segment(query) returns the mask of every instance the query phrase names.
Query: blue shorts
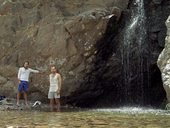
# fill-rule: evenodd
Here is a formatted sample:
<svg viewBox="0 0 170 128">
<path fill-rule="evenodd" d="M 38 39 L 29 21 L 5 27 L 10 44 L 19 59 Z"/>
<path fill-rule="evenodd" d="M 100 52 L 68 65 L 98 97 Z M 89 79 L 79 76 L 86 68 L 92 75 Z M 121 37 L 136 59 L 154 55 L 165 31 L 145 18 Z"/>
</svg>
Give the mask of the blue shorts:
<svg viewBox="0 0 170 128">
<path fill-rule="evenodd" d="M 21 81 L 18 87 L 18 91 L 21 92 L 23 91 L 26 92 L 28 91 L 28 82 L 26 81 Z"/>
</svg>

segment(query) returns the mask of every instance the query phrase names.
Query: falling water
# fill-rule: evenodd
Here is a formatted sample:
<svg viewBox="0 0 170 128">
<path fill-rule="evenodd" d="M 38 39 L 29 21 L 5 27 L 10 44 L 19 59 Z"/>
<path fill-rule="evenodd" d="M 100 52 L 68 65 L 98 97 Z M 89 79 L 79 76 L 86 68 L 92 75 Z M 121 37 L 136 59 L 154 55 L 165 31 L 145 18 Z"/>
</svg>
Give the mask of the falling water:
<svg viewBox="0 0 170 128">
<path fill-rule="evenodd" d="M 138 103 L 142 101 L 143 101 L 143 90 L 144 92 L 143 83 L 144 85 L 143 80 L 144 79 L 143 72 L 143 48 L 144 42 L 145 44 L 146 34 L 145 21 L 146 21 L 144 5 L 144 0 L 134 0 L 133 7 L 132 5 L 131 11 L 131 15 L 129 20 L 127 24 L 126 25 L 125 31 L 123 39 L 123 51 L 122 58 L 123 68 L 124 80 L 125 90 L 125 94 L 124 94 L 126 102 L 130 102 L 131 103 L 135 102 Z M 134 90 L 136 95 L 137 94 L 134 99 Z"/>
</svg>

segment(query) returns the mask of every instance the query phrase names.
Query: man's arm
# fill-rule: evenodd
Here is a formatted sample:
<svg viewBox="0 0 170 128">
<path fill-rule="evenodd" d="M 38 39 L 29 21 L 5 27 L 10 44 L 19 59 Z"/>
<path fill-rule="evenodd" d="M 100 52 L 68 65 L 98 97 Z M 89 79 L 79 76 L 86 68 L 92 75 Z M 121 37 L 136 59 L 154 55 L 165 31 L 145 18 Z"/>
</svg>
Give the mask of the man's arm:
<svg viewBox="0 0 170 128">
<path fill-rule="evenodd" d="M 58 74 L 58 79 L 59 83 L 58 87 L 59 85 L 58 89 L 57 93 L 58 91 L 58 94 L 60 94 L 62 82 L 61 76 L 62 75 Z"/>
<path fill-rule="evenodd" d="M 30 72 L 35 73 L 40 73 L 40 71 L 29 68 Z"/>
<path fill-rule="evenodd" d="M 19 68 L 18 73 L 18 82 L 20 83 L 21 72 L 21 68 Z"/>
</svg>

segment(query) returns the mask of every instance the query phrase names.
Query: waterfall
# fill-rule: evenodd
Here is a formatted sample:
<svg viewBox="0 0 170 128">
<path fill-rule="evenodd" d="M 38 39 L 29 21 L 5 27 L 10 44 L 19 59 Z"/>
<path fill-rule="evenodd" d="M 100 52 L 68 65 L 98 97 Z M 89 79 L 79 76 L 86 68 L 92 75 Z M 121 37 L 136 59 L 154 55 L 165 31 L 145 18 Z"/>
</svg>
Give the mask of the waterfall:
<svg viewBox="0 0 170 128">
<path fill-rule="evenodd" d="M 123 37 L 123 46 L 122 57 L 124 85 L 125 90 L 124 94 L 125 98 L 125 101 L 131 103 L 140 103 L 145 99 L 143 98 L 144 94 L 143 93 L 144 89 L 143 84 L 144 86 L 143 80 L 144 78 L 143 73 L 143 69 L 146 68 L 143 64 L 144 64 L 143 53 L 144 48 L 143 47 L 145 43 L 146 35 L 146 30 L 145 25 L 146 19 L 144 5 L 144 0 L 134 0 L 134 2 L 131 8 L 131 14 L 129 19 L 126 24 Z M 138 95 L 136 96 L 134 98 L 134 95 Z"/>
</svg>

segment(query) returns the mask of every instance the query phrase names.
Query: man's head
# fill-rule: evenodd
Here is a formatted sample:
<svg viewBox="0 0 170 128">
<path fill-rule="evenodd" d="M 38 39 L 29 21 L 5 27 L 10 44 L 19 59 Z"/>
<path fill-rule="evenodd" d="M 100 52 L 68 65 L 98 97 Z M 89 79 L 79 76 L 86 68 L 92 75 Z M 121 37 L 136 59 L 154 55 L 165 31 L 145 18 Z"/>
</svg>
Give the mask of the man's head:
<svg viewBox="0 0 170 128">
<path fill-rule="evenodd" d="M 29 61 L 25 61 L 24 64 L 24 68 L 26 68 L 26 70 L 29 66 Z"/>
<path fill-rule="evenodd" d="M 57 69 L 55 65 L 52 65 L 51 68 L 51 73 L 54 73 L 52 74 L 57 73 Z"/>
</svg>

